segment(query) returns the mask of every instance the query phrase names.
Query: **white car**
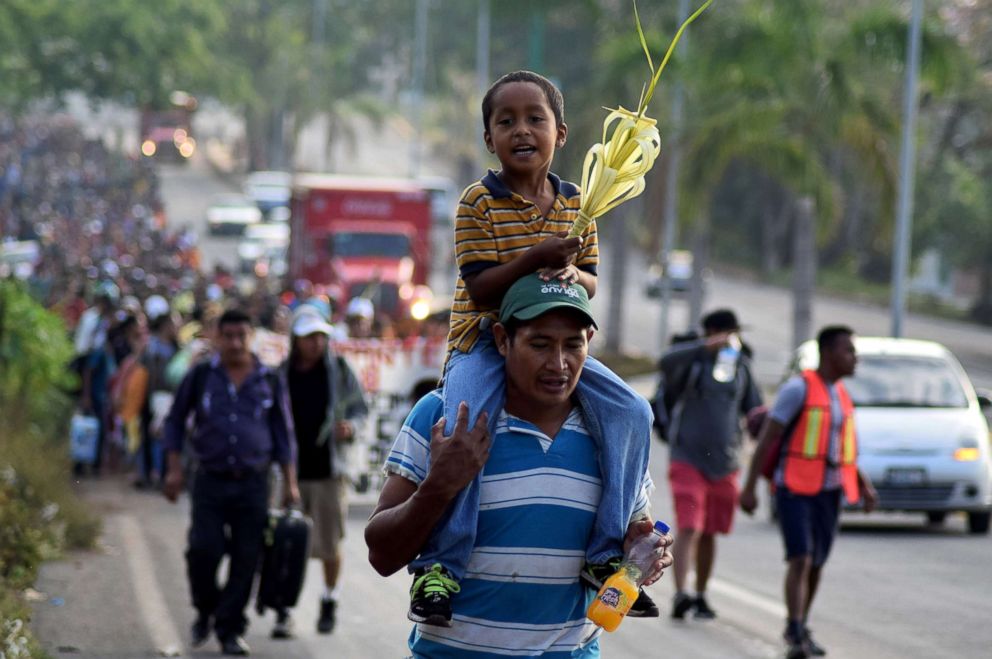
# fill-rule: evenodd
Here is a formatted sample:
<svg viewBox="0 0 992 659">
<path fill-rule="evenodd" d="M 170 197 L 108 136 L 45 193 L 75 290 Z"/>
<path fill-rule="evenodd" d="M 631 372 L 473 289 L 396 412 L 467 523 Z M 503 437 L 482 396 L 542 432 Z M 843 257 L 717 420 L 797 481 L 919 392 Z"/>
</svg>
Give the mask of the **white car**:
<svg viewBox="0 0 992 659">
<path fill-rule="evenodd" d="M 234 194 L 222 194 L 214 197 L 206 214 L 208 228 L 210 235 L 227 234 L 243 234 L 246 227 L 260 223 L 263 215 L 256 205 L 242 195 Z"/>
<path fill-rule="evenodd" d="M 668 276 L 672 293 L 684 293 L 689 291 L 691 287 L 693 274 L 693 253 L 686 250 L 672 250 L 669 255 L 668 262 Z M 648 277 L 645 287 L 645 293 L 647 297 L 654 299 L 660 298 L 662 294 L 662 288 L 666 274 L 663 267 L 659 264 L 655 264 L 649 267 Z M 709 277 L 709 273 L 703 272 L 704 283 Z"/>
<path fill-rule="evenodd" d="M 290 228 L 287 224 L 277 224 L 263 223 L 247 227 L 237 249 L 239 260 L 239 271 L 243 274 L 251 274 L 271 276 L 282 276 L 286 270 L 286 254 L 289 242 Z"/>
<path fill-rule="evenodd" d="M 855 337 L 858 362 L 855 376 L 844 381 L 854 403 L 859 444 L 859 466 L 869 477 L 879 493 L 879 510 L 925 512 L 931 523 L 941 523 L 948 512 L 966 512 L 971 533 L 988 533 L 992 514 L 992 459 L 989 428 L 984 412 L 992 403 L 987 394 L 978 395 L 960 364 L 950 351 L 936 342 L 905 339 Z M 807 341 L 797 349 L 792 371 L 816 368 L 819 362 L 816 341 Z"/>
<path fill-rule="evenodd" d="M 287 220 L 288 207 L 290 202 L 292 177 L 290 173 L 278 171 L 259 171 L 249 174 L 243 185 L 245 195 L 258 206 L 260 210 L 274 221 L 283 221 Z"/>
<path fill-rule="evenodd" d="M 6 241 L 0 240 L 0 280 L 12 275 L 18 279 L 24 280 L 29 278 L 32 274 L 41 257 L 41 250 L 39 242 L 35 240 L 19 241 Z"/>
</svg>

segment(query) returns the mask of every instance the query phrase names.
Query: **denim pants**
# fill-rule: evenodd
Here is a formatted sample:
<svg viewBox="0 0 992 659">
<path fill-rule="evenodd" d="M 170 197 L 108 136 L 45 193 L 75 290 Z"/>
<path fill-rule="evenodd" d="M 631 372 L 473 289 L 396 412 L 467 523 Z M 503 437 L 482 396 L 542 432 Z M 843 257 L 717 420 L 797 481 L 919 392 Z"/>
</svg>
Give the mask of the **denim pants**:
<svg viewBox="0 0 992 659">
<path fill-rule="evenodd" d="M 586 555 L 588 563 L 601 563 L 623 554 L 623 540 L 643 483 L 649 457 L 652 414 L 648 402 L 599 361 L 590 356 L 586 360 L 576 391 L 586 427 L 598 448 L 602 485 L 602 496 Z M 491 332 L 484 331 L 470 353 L 455 352 L 451 355 L 445 372 L 443 393 L 446 437 L 453 432 L 459 403 L 464 400 L 469 406 L 469 427 L 473 426 L 481 410 L 489 413 L 489 433 L 494 433 L 497 418 L 505 403 L 505 376 L 504 359 L 497 350 Z M 475 541 L 479 510 L 481 473 L 452 502 L 436 526 L 420 554 L 410 565 L 411 571 L 440 562 L 457 579 L 463 579 Z"/>
<path fill-rule="evenodd" d="M 247 626 L 247 619 L 244 613 L 249 601 L 255 574 L 263 546 L 263 534 L 268 518 L 267 494 L 268 485 L 265 473 L 250 474 L 240 479 L 230 479 L 199 470 L 194 479 L 191 499 L 192 511 L 187 553 L 187 571 L 193 604 L 201 617 L 213 616 L 217 636 L 222 639 L 243 634 Z M 230 555 L 227 583 L 220 588 L 217 583 L 218 567 L 225 553 Z"/>
</svg>

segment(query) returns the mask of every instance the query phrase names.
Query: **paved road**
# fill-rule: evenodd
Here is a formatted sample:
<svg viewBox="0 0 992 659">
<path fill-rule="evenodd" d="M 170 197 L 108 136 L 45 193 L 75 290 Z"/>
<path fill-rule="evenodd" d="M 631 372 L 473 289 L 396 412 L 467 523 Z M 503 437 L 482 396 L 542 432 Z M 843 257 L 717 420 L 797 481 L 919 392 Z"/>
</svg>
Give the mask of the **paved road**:
<svg viewBox="0 0 992 659">
<path fill-rule="evenodd" d="M 164 164 L 160 166 L 162 196 L 166 207 L 167 222 L 171 227 L 189 226 L 197 232 L 204 268 L 208 270 L 220 263 L 231 270 L 237 265 L 236 252 L 238 237 L 228 236 L 210 236 L 207 230 L 206 211 L 213 195 L 240 191 L 236 187 L 214 176 L 202 154 L 198 154 L 186 165 Z"/>
<path fill-rule="evenodd" d="M 963 518 L 951 517 L 943 528 L 926 527 L 918 516 L 846 516 L 844 530 L 829 565 L 811 626 L 834 657 L 985 657 L 992 640 L 987 622 L 988 594 L 992 589 L 992 539 L 967 535 Z M 46 565 L 37 588 L 46 596 L 36 605 L 36 628 L 53 656 L 145 658 L 173 648 L 185 656 L 212 656 L 215 646 L 190 654 L 184 645 L 191 617 L 182 556 L 188 511 L 186 500 L 173 507 L 157 496 L 131 491 L 124 482 L 83 483 L 83 492 L 107 517 L 102 549 Z M 740 519 L 734 533 L 722 543 L 710 600 L 721 616 L 715 621 L 631 620 L 603 641 L 604 656 L 779 657 L 784 610 L 781 604 L 782 551 L 775 529 L 762 515 Z M 313 628 L 320 589 L 319 565 L 312 563 L 297 616 L 301 638 L 279 643 L 266 638 L 272 621 L 254 618 L 248 639 L 259 657 L 403 657 L 409 626 L 404 616 L 409 582 L 405 574 L 382 580 L 368 566 L 361 536 L 368 505 L 353 507 L 345 547 L 344 599 L 338 629 L 331 637 L 318 637 Z M 711 285 L 709 307 L 728 304 L 739 310 L 758 353 L 758 370 L 766 385 L 778 379 L 788 358 L 789 315 L 787 294 L 779 289 L 717 278 Z M 985 332 L 966 325 L 913 317 L 907 323 L 909 335 L 942 340 L 953 348 L 979 385 L 992 387 L 992 366 Z M 166 168 L 163 183 L 170 223 L 201 222 L 208 195 L 227 189 L 198 162 L 188 168 Z M 656 355 L 657 307 L 631 285 L 623 345 Z M 885 310 L 828 299 L 817 299 L 815 323 L 847 322 L 865 333 L 885 331 Z M 665 487 L 666 451 L 656 444 L 650 469 L 661 486 L 652 499 L 658 517 L 672 519 L 671 500 Z M 206 262 L 230 262 L 235 242 L 229 239 L 204 240 Z M 673 592 L 669 576 L 651 590 L 665 608 Z M 684 323 L 684 304 L 675 307 L 673 323 Z M 651 391 L 651 377 L 634 383 L 644 393 Z"/>
</svg>

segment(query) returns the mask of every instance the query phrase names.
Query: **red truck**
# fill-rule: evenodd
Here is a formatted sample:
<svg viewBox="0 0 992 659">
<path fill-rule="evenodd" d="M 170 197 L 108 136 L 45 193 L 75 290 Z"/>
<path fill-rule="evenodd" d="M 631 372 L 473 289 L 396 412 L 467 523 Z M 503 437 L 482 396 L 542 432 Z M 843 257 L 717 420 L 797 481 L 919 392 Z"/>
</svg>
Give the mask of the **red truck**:
<svg viewBox="0 0 992 659">
<path fill-rule="evenodd" d="M 146 107 L 142 109 L 140 116 L 141 153 L 146 157 L 185 162 L 195 153 L 196 142 L 192 135 L 192 116 L 198 105 L 196 98 L 184 92 L 177 91 L 170 94 L 170 104 L 165 107 Z"/>
<path fill-rule="evenodd" d="M 421 184 L 411 179 L 302 174 L 293 178 L 289 259 L 289 276 L 294 279 L 305 278 L 334 292 L 342 304 L 353 297 L 366 297 L 372 300 L 377 310 L 397 320 L 426 313 L 430 296 L 427 286 L 431 258 L 431 197 Z"/>
</svg>

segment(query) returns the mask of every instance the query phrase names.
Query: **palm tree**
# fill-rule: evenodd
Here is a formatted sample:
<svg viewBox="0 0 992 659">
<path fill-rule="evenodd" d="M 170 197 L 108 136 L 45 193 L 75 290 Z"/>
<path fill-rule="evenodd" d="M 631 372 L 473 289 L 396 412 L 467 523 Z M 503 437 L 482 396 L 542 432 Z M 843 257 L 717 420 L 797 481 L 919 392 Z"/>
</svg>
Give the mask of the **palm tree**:
<svg viewBox="0 0 992 659">
<path fill-rule="evenodd" d="M 757 215 L 762 261 L 770 270 L 778 261 L 772 251 L 788 252 L 785 236 L 793 230 L 798 200 L 808 197 L 813 200 L 815 230 L 819 245 L 839 240 L 843 252 L 862 245 L 876 248 L 889 243 L 895 182 L 892 145 L 898 118 L 894 113 L 900 81 L 899 70 L 904 51 L 893 44 L 904 41 L 905 18 L 889 9 L 873 7 L 836 8 L 820 0 L 746 0 L 737 4 L 738 12 L 719 14 L 701 35 L 707 41 L 688 64 L 691 123 L 683 183 L 686 192 L 683 217 L 694 217 L 706 234 L 715 192 L 731 171 L 763 187 L 755 203 L 765 209 Z M 930 79 L 940 79 L 952 44 L 930 31 L 927 37 Z M 813 278 L 806 278 L 810 286 L 794 288 L 797 299 L 811 296 Z M 841 230 L 852 221 L 861 223 L 858 233 Z"/>
</svg>

